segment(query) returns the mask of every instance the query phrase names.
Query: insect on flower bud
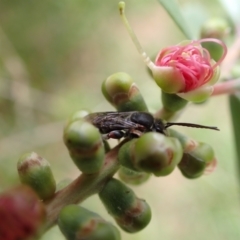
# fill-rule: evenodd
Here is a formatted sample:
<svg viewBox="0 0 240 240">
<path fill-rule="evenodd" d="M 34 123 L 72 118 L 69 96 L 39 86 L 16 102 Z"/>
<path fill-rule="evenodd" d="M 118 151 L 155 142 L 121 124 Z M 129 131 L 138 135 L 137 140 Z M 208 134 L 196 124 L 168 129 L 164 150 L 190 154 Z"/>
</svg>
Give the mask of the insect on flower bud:
<svg viewBox="0 0 240 240">
<path fill-rule="evenodd" d="M 108 77 L 102 84 L 102 90 L 103 94 L 108 101 L 119 111 L 130 111 L 134 110 L 139 111 L 147 111 L 147 107 L 145 102 L 135 83 L 133 81 L 131 77 L 126 73 L 122 72 L 118 72 Z"/>
<path fill-rule="evenodd" d="M 0 194 L 0 240 L 23 239 L 36 239 L 40 229 L 45 219 L 46 212 L 43 203 L 39 199 L 35 192 L 29 187 L 25 185 L 22 185 L 7 191 Z"/>
<path fill-rule="evenodd" d="M 68 240 L 78 240 L 82 239 L 87 240 L 120 240 L 120 233 L 118 229 L 110 223 L 107 222 L 98 215 L 80 206 L 74 205 L 73 204 L 67 206 L 62 209 L 59 215 L 58 221 L 58 225 L 61 231 Z"/>
<path fill-rule="evenodd" d="M 34 189 L 41 199 L 45 200 L 53 196 L 55 192 L 56 188 L 56 183 L 53 174 L 51 170 L 50 165 L 47 160 L 41 157 L 37 154 L 33 152 L 31 153 L 27 153 L 21 156 L 19 160 L 18 161 L 17 167 L 19 176 L 22 183 L 27 185 Z"/>
<path fill-rule="evenodd" d="M 99 171 L 102 166 L 104 158 L 104 148 L 101 136 L 97 128 L 96 128 L 91 124 L 82 119 L 69 123 L 65 128 L 64 133 L 64 141 L 69 151 L 71 157 L 78 168 L 83 172 L 89 174 L 95 173 Z"/>
<path fill-rule="evenodd" d="M 102 190 L 99 194 L 100 198 L 108 212 L 115 220 L 120 227 L 127 232 L 132 233 L 137 232 L 141 230 L 147 226 L 151 219 L 151 211 L 149 205 L 144 200 L 137 198 L 132 190 L 118 180 L 114 179 L 110 179 L 106 184 Z"/>
</svg>

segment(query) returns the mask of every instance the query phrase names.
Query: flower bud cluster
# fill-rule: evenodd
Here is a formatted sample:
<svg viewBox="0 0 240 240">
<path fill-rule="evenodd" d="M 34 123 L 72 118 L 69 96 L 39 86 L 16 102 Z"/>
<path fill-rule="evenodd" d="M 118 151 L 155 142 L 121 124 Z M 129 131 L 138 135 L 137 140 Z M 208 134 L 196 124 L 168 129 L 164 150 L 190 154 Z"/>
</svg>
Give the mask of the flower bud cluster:
<svg viewBox="0 0 240 240">
<path fill-rule="evenodd" d="M 208 144 L 197 142 L 178 132 L 171 129 L 168 131 L 162 128 L 162 133 L 152 131 L 146 132 L 142 132 L 138 129 L 139 137 L 133 139 L 129 138 L 120 144 L 118 152 L 115 155 L 116 159 L 111 159 L 116 165 L 114 172 L 104 172 L 104 170 L 109 163 L 106 160 L 106 152 L 111 155 L 111 150 L 107 142 L 102 138 L 101 124 L 98 130 L 86 116 L 89 113 L 85 111 L 77 111 L 69 120 L 65 127 L 63 138 L 72 159 L 76 165 L 83 174 L 85 181 L 89 177 L 92 183 L 101 177 L 103 171 L 106 176 L 104 182 L 94 187 L 101 187 L 98 192 L 101 200 L 108 212 L 114 219 L 119 227 L 125 231 L 130 233 L 134 233 L 142 230 L 148 225 L 151 219 L 151 210 L 146 201 L 137 197 L 133 190 L 120 181 L 112 177 L 117 170 L 121 180 L 128 184 L 136 185 L 141 184 L 148 180 L 151 175 L 160 176 L 166 176 L 172 173 L 177 166 L 186 178 L 195 178 L 200 177 L 203 173 L 211 171 L 216 166 L 216 161 L 213 150 Z M 100 216 L 88 210 L 76 205 L 68 205 L 62 209 L 58 219 L 58 224 L 64 236 L 68 239 L 106 239 L 120 240 L 120 234 L 116 227 L 102 219 Z M 21 182 L 31 187 L 38 195 L 40 199 L 47 200 L 57 196 L 56 189 L 56 184 L 48 162 L 44 159 L 35 153 L 26 153 L 18 160 L 18 170 Z M 124 91 L 129 93 L 132 85 L 136 85 L 131 81 L 129 76 L 123 73 L 119 73 L 108 78 L 111 82 L 109 90 L 108 80 L 103 83 L 103 92 L 109 101 L 115 105 L 118 109 L 126 109 L 133 112 L 136 108 L 142 111 L 147 111 L 147 107 L 140 92 L 137 90 L 134 95 L 128 94 L 121 98 L 113 98 L 121 95 Z M 164 105 L 168 106 L 175 99 L 176 103 L 174 107 L 168 110 L 174 112 L 179 110 L 186 105 L 187 101 L 184 100 L 177 95 L 163 93 Z M 58 189 L 64 192 L 64 187 L 59 186 Z M 110 130 L 115 128 L 111 125 Z M 104 122 L 102 126 L 107 127 Z M 162 127 L 165 126 L 164 120 Z M 120 82 L 123 79 L 128 80 Z"/>
<path fill-rule="evenodd" d="M 132 123 L 127 117 L 128 122 L 124 125 L 126 119 L 120 116 L 113 125 L 110 118 L 107 123 L 100 123 L 98 129 L 86 116 L 88 111 L 78 111 L 72 115 L 65 127 L 63 136 L 64 142 L 74 163 L 83 174 L 81 176 L 86 187 L 88 179 L 92 189 L 93 193 L 98 193 L 100 199 L 108 212 L 120 228 L 129 233 L 139 232 L 147 226 L 151 219 L 151 209 L 146 201 L 137 197 L 133 190 L 112 176 L 117 172 L 121 180 L 128 184 L 137 185 L 146 182 L 152 174 L 158 177 L 170 175 L 177 167 L 185 177 L 192 179 L 197 178 L 210 171 L 216 166 L 216 160 L 213 149 L 208 144 L 196 141 L 171 129 L 167 131 L 163 122 L 161 132 L 152 126 L 148 128 L 137 122 Z M 162 115 L 166 119 L 171 117 L 184 108 L 189 101 L 196 102 L 203 102 L 213 93 L 213 85 L 218 81 L 220 72 L 219 66 L 227 52 L 225 44 L 219 39 L 207 38 L 195 41 L 186 40 L 176 45 L 162 49 L 158 54 L 154 64 L 141 48 L 124 14 L 125 3 L 120 2 L 119 6 L 121 17 L 146 64 L 151 71 L 153 79 L 161 89 L 162 105 L 167 115 Z M 49 164 L 46 160 L 35 153 L 27 153 L 20 158 L 17 165 L 20 181 L 24 185 L 4 193 L 0 197 L 0 234 L 7 239 L 26 239 L 37 236 L 38 230 L 44 221 L 45 211 L 42 201 L 47 202 L 66 190 L 66 182 L 59 185 L 56 194 L 56 183 Z M 62 208 L 58 217 L 58 226 L 66 239 L 77 240 L 81 239 L 90 240 L 120 240 L 120 232 L 115 226 L 101 218 L 98 214 L 92 212 L 78 205 L 74 205 L 77 201 L 75 195 L 64 202 L 66 206 Z M 137 86 L 129 75 L 123 72 L 118 72 L 108 77 L 102 84 L 102 92 L 108 102 L 120 112 L 148 112 L 148 108 Z M 109 134 L 109 129 L 116 132 L 122 137 L 127 138 L 112 150 L 103 134 Z M 4 226 L 16 226 L 16 232 L 9 231 Z M 110 161 L 114 165 L 113 170 L 106 169 Z M 207 29 L 203 29 L 203 35 L 207 33 Z M 79 182 L 75 181 L 71 186 Z M 83 192 L 89 189 L 83 188 Z"/>
</svg>

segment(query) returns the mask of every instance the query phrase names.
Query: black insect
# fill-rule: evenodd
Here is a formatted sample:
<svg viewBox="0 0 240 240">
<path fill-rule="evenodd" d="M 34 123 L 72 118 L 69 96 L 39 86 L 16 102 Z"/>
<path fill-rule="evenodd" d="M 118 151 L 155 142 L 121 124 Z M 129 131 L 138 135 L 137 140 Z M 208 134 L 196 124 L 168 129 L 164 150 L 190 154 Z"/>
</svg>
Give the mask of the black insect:
<svg viewBox="0 0 240 240">
<path fill-rule="evenodd" d="M 90 114 L 85 117 L 86 120 L 90 122 L 96 127 L 97 127 L 105 139 L 113 138 L 115 139 L 119 139 L 123 137 L 126 138 L 134 138 L 139 137 L 143 134 L 147 132 L 157 132 L 166 135 L 166 129 L 171 126 L 176 125 L 190 127 L 210 129 L 215 130 L 219 130 L 217 127 L 207 126 L 189 123 L 185 123 L 179 122 L 180 123 L 169 122 L 165 122 L 160 119 L 155 119 L 151 114 L 147 112 L 132 111 L 130 112 L 99 112 Z"/>
</svg>

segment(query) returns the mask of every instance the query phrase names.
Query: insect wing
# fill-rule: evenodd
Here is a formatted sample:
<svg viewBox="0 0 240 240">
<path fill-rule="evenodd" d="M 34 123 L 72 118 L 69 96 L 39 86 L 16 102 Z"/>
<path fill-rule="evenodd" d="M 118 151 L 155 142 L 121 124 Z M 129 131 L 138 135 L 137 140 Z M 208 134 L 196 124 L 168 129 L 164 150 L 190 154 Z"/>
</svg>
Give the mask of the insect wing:
<svg viewBox="0 0 240 240">
<path fill-rule="evenodd" d="M 134 112 L 102 112 L 98 113 L 93 113 L 86 116 L 85 119 L 90 122 L 100 130 L 100 131 L 105 133 L 114 130 L 125 130 L 137 128 L 139 125 L 131 121 L 130 120 L 131 114 Z"/>
</svg>

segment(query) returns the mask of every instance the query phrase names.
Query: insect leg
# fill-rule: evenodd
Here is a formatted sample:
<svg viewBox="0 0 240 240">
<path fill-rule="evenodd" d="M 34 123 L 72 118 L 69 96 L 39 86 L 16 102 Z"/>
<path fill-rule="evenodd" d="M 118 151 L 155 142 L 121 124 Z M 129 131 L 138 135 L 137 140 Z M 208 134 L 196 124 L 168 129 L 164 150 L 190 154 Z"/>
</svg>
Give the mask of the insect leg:
<svg viewBox="0 0 240 240">
<path fill-rule="evenodd" d="M 132 138 L 137 138 L 139 137 L 144 133 L 140 131 L 135 129 L 129 129 L 125 134 L 124 138 L 125 137 Z"/>
<path fill-rule="evenodd" d="M 105 139 L 111 139 L 109 138 L 118 139 L 122 139 L 120 138 L 124 137 L 125 133 L 123 131 L 119 130 L 115 130 L 113 131 L 112 131 L 104 135 L 103 137 L 105 137 Z"/>
</svg>

